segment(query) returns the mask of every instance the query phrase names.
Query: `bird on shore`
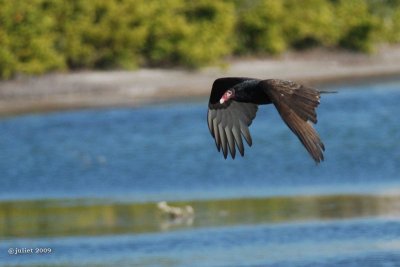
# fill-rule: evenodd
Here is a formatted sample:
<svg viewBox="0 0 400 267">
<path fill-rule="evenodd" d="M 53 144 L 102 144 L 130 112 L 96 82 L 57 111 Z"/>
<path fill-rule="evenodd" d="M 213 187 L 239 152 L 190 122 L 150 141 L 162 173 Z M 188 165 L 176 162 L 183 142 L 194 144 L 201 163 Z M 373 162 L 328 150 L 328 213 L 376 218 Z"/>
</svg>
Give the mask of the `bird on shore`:
<svg viewBox="0 0 400 267">
<path fill-rule="evenodd" d="M 157 203 L 157 206 L 161 212 L 171 219 L 184 218 L 188 218 L 193 216 L 194 214 L 194 210 L 191 206 L 187 205 L 184 207 L 176 207 L 168 205 L 166 201 L 162 201 Z"/>
<path fill-rule="evenodd" d="M 218 151 L 222 150 L 225 160 L 228 154 L 228 148 L 233 159 L 235 158 L 237 148 L 242 156 L 244 156 L 244 148 L 242 135 L 250 147 L 252 144 L 252 139 L 248 128 L 251 124 L 256 115 L 259 105 L 273 104 L 283 120 L 304 146 L 315 162 L 319 163 L 325 159 L 323 154 L 325 147 L 318 134 L 311 123 L 317 124 L 317 118 L 316 109 L 320 102 L 320 94 L 325 92 L 321 91 L 286 80 L 272 79 L 263 80 L 251 78 L 233 77 L 226 77 L 215 80 L 213 84 L 209 100 L 207 120 L 210 132 L 215 141 Z"/>
</svg>

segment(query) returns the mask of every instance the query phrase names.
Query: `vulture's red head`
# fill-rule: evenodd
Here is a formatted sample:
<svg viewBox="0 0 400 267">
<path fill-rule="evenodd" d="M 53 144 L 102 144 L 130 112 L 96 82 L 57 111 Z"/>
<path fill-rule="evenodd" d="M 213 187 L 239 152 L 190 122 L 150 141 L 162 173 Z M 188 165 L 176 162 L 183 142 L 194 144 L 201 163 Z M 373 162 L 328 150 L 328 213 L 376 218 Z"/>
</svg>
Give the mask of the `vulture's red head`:
<svg viewBox="0 0 400 267">
<path fill-rule="evenodd" d="M 230 89 L 230 90 L 225 91 L 225 92 L 219 101 L 220 104 L 222 104 L 228 101 L 229 99 L 234 98 L 235 94 L 233 90 Z"/>
</svg>

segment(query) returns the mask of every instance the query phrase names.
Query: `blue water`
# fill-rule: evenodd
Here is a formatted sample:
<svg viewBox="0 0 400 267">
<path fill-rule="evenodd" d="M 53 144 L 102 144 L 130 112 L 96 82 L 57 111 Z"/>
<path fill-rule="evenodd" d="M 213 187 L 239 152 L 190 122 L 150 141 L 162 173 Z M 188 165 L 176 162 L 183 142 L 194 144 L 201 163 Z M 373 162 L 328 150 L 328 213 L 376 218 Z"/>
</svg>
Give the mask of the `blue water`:
<svg viewBox="0 0 400 267">
<path fill-rule="evenodd" d="M 194 200 L 233 199 L 248 197 L 348 194 L 399 194 L 400 187 L 400 82 L 392 82 L 346 86 L 326 89 L 340 90 L 338 94 L 323 95 L 318 112 L 319 121 L 316 127 L 326 147 L 325 162 L 317 166 L 296 138 L 282 121 L 273 106 L 261 106 L 250 130 L 253 137 L 253 146 L 245 149 L 245 157 L 225 160 L 217 150 L 208 130 L 206 120 L 207 104 L 205 99 L 186 103 L 171 103 L 137 108 L 105 109 L 29 115 L 0 119 L 0 200 L 5 201 L 52 199 L 104 199 L 131 203 L 166 200 Z M 21 238 L 7 238 L 0 243 L 0 263 L 33 265 L 98 266 L 400 266 L 400 217 L 394 215 L 389 217 L 327 220 L 254 225 L 232 226 L 198 229 L 142 234 L 126 234 L 89 237 L 85 236 Z M 7 256 L 7 247 L 32 247 L 52 247 L 55 252 L 48 255 Z"/>
<path fill-rule="evenodd" d="M 246 149 L 244 158 L 224 160 L 216 149 L 205 122 L 207 106 L 206 102 L 180 103 L 129 109 L 93 110 L 62 113 L 29 115 L 0 121 L 0 172 L 2 178 L 0 182 L 0 196 L 4 199 L 99 196 L 128 198 L 136 201 L 244 196 L 309 193 L 316 191 L 361 191 L 370 189 L 400 187 L 400 120 L 400 82 L 381 85 L 367 85 L 360 88 L 344 88 L 338 94 L 324 95 L 318 111 L 319 121 L 316 127 L 326 146 L 326 162 L 316 166 L 300 143 L 281 120 L 273 106 L 262 106 L 251 128 L 254 146 Z"/>
<path fill-rule="evenodd" d="M 34 240 L 20 240 L 16 242 L 1 242 L 0 249 L 5 252 L 9 247 L 51 247 L 54 252 L 46 255 L 19 255 L 7 256 L 22 264 L 33 262 L 37 264 L 64 264 L 68 266 L 84 266 L 88 265 L 99 266 L 400 266 L 400 239 L 392 234 L 400 231 L 400 223 L 395 220 L 351 220 L 346 222 L 336 221 L 327 223 L 315 222 L 307 223 L 219 228 L 214 228 L 158 234 L 129 235 L 88 238 L 65 238 Z"/>
</svg>

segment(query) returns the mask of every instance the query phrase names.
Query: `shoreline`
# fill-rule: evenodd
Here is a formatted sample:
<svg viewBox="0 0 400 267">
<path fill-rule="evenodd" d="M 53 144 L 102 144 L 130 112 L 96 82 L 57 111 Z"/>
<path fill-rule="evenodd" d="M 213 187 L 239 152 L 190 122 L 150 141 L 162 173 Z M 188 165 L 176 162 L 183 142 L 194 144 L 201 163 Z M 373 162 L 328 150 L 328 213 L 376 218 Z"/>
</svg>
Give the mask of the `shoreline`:
<svg viewBox="0 0 400 267">
<path fill-rule="evenodd" d="M 288 79 L 315 87 L 323 87 L 345 83 L 358 83 L 392 79 L 400 79 L 400 46 L 381 47 L 374 55 L 368 55 L 343 51 L 331 51 L 324 49 L 315 49 L 303 52 L 290 52 L 278 57 L 271 57 L 259 59 L 251 58 L 245 58 L 230 60 L 227 68 L 210 67 L 195 71 L 172 69 L 141 69 L 134 71 L 85 71 L 66 73 L 55 73 L 34 77 L 27 77 L 0 82 L 0 117 L 39 112 L 44 112 L 91 108 L 122 107 L 134 107 L 148 104 L 208 96 L 213 82 L 216 78 L 226 76 L 240 76 L 244 77 Z"/>
</svg>

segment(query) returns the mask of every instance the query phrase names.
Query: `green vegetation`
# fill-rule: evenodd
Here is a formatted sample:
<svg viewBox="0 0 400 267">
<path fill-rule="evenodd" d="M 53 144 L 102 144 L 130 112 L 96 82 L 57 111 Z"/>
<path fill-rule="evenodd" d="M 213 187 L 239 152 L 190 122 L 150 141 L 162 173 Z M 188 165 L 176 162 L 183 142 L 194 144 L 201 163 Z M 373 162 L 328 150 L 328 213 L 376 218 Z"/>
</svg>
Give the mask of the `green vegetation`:
<svg viewBox="0 0 400 267">
<path fill-rule="evenodd" d="M 260 198 L 207 200 L 184 202 L 174 202 L 169 204 L 182 207 L 189 204 L 194 208 L 195 217 L 191 219 L 172 221 L 163 216 L 155 203 L 106 202 L 93 199 L 59 199 L 12 201 L 0 202 L 0 240 L 10 238 L 22 238 L 97 235 L 155 232 L 189 227 L 198 228 L 241 225 L 250 225 L 302 221 L 342 219 L 389 215 L 397 211 L 399 196 L 349 195 L 327 195 L 325 196 L 295 196 Z"/>
<path fill-rule="evenodd" d="M 77 0 L 16 0 L 12 1 L 0 0 L 0 78 L 9 78 L 19 73 L 30 74 L 39 74 L 55 70 L 90 68 L 96 69 L 122 68 L 127 69 L 142 66 L 182 66 L 194 68 L 215 63 L 228 56 L 250 54 L 278 54 L 291 49 L 303 49 L 315 46 L 322 46 L 330 48 L 342 48 L 370 53 L 378 43 L 400 43 L 400 0 L 394 0 L 232 0 L 95 0 L 91 1 Z"/>
</svg>

